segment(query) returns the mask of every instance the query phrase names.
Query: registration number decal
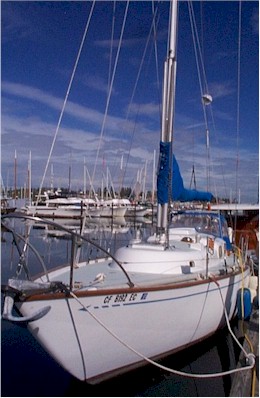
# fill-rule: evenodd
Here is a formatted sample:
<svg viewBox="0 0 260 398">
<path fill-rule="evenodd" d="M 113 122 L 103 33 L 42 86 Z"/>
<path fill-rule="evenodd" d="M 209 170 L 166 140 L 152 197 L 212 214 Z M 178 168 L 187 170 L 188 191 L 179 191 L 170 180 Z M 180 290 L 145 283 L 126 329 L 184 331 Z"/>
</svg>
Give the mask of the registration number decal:
<svg viewBox="0 0 260 398">
<path fill-rule="evenodd" d="M 132 302 L 138 300 L 145 300 L 147 297 L 148 293 L 120 293 L 122 294 L 113 295 L 109 295 L 104 298 L 104 304 L 116 304 L 121 303 Z"/>
</svg>

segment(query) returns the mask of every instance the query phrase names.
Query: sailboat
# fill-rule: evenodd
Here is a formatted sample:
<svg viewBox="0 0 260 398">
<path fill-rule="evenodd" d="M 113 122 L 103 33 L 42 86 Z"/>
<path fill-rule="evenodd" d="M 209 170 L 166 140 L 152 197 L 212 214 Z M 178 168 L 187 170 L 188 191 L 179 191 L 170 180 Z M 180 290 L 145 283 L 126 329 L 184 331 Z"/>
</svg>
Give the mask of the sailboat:
<svg viewBox="0 0 260 398">
<path fill-rule="evenodd" d="M 2 318 L 16 323 L 26 323 L 31 333 L 59 364 L 77 379 L 91 383 L 96 383 L 148 363 L 158 365 L 157 360 L 194 344 L 214 333 L 235 315 L 238 294 L 249 285 L 250 268 L 242 254 L 231 245 L 228 235 L 223 237 L 221 219 L 217 219 L 218 227 L 216 231 L 198 228 L 198 223 L 192 228 L 178 227 L 175 231 L 175 239 L 168 239 L 169 192 L 168 188 L 159 193 L 157 231 L 155 240 L 143 242 L 138 235 L 126 246 L 120 248 L 113 254 L 103 251 L 103 255 L 90 260 L 82 258 L 82 244 L 93 245 L 102 250 L 97 243 L 60 225 L 60 229 L 71 233 L 71 262 L 54 269 L 46 269 L 40 256 L 27 240 L 20 235 L 14 240 L 19 250 L 18 272 L 2 289 L 5 295 Z M 176 46 L 178 1 L 171 0 L 169 48 L 164 70 L 163 115 L 157 190 L 168 187 L 171 173 L 171 149 L 174 109 L 176 69 Z M 38 258 L 43 270 L 33 277 L 34 263 Z M 3 221 L 7 229 L 16 237 L 14 230 L 7 224 L 8 216 L 4 216 Z M 25 219 L 47 223 L 37 217 L 23 215 Z M 25 249 L 33 249 L 34 257 L 25 257 Z M 57 224 L 47 221 L 49 225 L 58 228 Z M 24 249 L 17 245 L 24 241 Z M 19 316 L 15 315 L 14 308 L 19 312 Z M 252 359 L 249 366 L 254 366 Z"/>
</svg>

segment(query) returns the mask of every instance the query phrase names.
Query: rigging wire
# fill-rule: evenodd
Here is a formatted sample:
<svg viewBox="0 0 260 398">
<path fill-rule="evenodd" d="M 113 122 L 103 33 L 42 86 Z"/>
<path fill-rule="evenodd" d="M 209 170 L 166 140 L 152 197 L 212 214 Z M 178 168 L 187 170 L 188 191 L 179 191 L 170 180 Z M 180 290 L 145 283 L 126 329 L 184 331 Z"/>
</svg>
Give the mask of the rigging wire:
<svg viewBox="0 0 260 398">
<path fill-rule="evenodd" d="M 238 177 L 240 160 L 239 147 L 240 125 L 240 86 L 241 64 L 241 47 L 242 25 L 242 3 L 243 2 L 239 1 L 239 6 L 238 13 L 239 15 L 238 20 L 239 18 L 238 27 L 238 44 L 237 77 L 237 108 L 236 131 L 236 144 L 237 148 L 236 159 L 236 163 L 235 170 L 236 168 L 235 177 L 235 194 L 238 199 Z M 225 189 L 226 197 L 228 197 L 228 192 L 226 188 L 226 183 L 225 185 Z M 236 221 L 235 219 L 235 224 L 233 227 L 234 230 L 236 230 Z M 231 196 L 230 199 L 230 203 L 232 199 L 232 197 Z M 222 171 L 223 169 L 223 164 L 222 166 Z M 224 176 L 224 171 L 223 174 Z"/>
<path fill-rule="evenodd" d="M 111 36 L 110 51 L 110 55 L 109 59 L 110 59 L 109 65 L 108 80 L 108 95 L 109 93 L 109 87 L 111 83 L 112 65 L 113 46 L 114 36 L 115 27 L 115 23 L 116 5 L 116 1 L 114 1 L 113 6 L 112 24 L 111 31 Z"/>
<path fill-rule="evenodd" d="M 127 110 L 124 125 L 122 129 L 122 138 L 128 123 L 130 113 L 132 109 L 133 100 L 136 93 L 137 87 L 140 77 L 150 40 L 151 39 L 152 31 L 154 31 L 155 43 L 154 47 L 157 79 L 158 93 L 159 91 L 159 76 L 158 57 L 156 37 L 157 26 L 159 22 L 159 16 L 157 20 L 156 19 L 158 12 L 158 5 L 154 8 L 154 0 L 152 3 L 152 16 L 153 14 L 152 24 L 148 36 L 142 58 L 140 63 L 135 82 L 134 86 Z M 122 154 L 122 156 L 126 153 L 126 159 L 125 164 L 123 169 L 122 164 L 122 160 L 121 163 L 120 170 L 122 171 L 121 176 L 121 185 L 119 188 L 119 193 L 122 188 L 129 160 L 131 149 L 132 148 L 135 131 L 136 123 L 139 113 L 137 112 L 134 123 L 134 126 L 131 137 L 130 144 L 127 151 Z M 161 112 L 159 108 L 159 115 Z M 117 166 L 115 170 L 118 170 Z M 119 160 L 117 160 L 118 165 Z M 120 152 L 118 149 L 118 153 Z"/>
<path fill-rule="evenodd" d="M 158 55 L 157 36 L 157 26 L 159 22 L 159 18 L 158 16 L 157 24 L 155 24 L 155 18 L 158 8 L 155 11 L 154 6 L 154 0 L 152 3 L 153 20 L 153 24 L 154 42 L 154 52 L 155 56 L 156 74 L 156 79 L 158 94 L 159 114 L 160 118 L 160 122 L 162 122 L 162 117 L 161 119 L 162 112 L 161 105 L 160 88 L 159 69 Z"/>
<path fill-rule="evenodd" d="M 201 98 L 203 99 L 203 95 L 205 95 L 205 89 L 207 94 L 209 92 L 204 63 L 202 51 L 200 44 L 195 18 L 193 6 L 191 1 L 189 1 L 188 4 L 189 13 L 191 25 L 192 35 L 194 45 L 195 57 L 197 68 L 198 77 L 200 89 Z M 207 153 L 206 160 L 206 168 L 207 190 L 210 191 L 210 155 L 209 132 L 209 127 L 207 114 L 206 107 L 209 106 L 202 101 L 203 112 L 206 129 L 206 149 Z"/>
<path fill-rule="evenodd" d="M 154 6 L 153 9 L 153 19 L 145 46 L 142 58 L 139 67 L 134 87 L 132 93 L 130 101 L 128 107 L 127 114 L 125 119 L 125 123 L 127 123 L 132 106 L 132 105 L 137 88 L 137 84 L 138 84 L 141 73 L 146 55 L 148 47 L 151 37 L 153 31 L 156 32 L 156 25 L 158 25 L 159 20 L 158 18 L 156 22 L 156 18 L 158 11 L 158 5 L 154 11 Z M 134 128 L 132 132 L 130 144 L 127 155 L 126 160 L 126 164 L 124 169 L 124 173 L 122 179 L 122 185 L 124 180 L 127 167 L 133 143 L 135 128 Z M 157 82 L 159 81 L 158 76 L 158 58 L 157 61 L 156 65 L 157 71 Z M 136 126 L 136 121 L 138 117 L 139 113 L 137 113 L 135 118 L 135 122 L 134 126 Z M 157 57 L 157 47 L 155 51 Z"/>
<path fill-rule="evenodd" d="M 97 163 L 99 156 L 101 145 L 103 139 L 105 124 L 107 118 L 109 105 L 112 92 L 113 84 L 117 67 L 118 63 L 119 55 L 120 53 L 123 36 L 125 26 L 126 22 L 127 12 L 128 14 L 129 1 L 131 0 L 128 0 L 126 5 L 123 23 L 120 36 L 119 43 L 116 55 L 115 62 L 112 74 L 111 79 L 108 96 L 107 97 L 106 105 L 101 130 L 96 157 L 93 171 L 92 176 L 92 181 L 93 185 L 94 185 Z"/>
<path fill-rule="evenodd" d="M 235 194 L 238 200 L 239 195 L 238 184 L 238 179 L 240 162 L 239 147 L 240 116 L 240 86 L 241 52 L 241 35 L 242 29 L 241 25 L 242 15 L 242 4 L 239 0 L 239 16 L 238 39 L 238 52 L 237 83 L 238 87 L 237 92 L 237 138 L 236 142 L 237 148 L 236 165 L 235 190 Z M 203 75 L 203 80 L 205 83 L 205 89 L 208 93 L 208 88 L 203 60 L 204 52 L 199 43 L 198 34 L 196 27 L 195 20 L 194 12 L 191 0 L 188 4 L 191 22 L 192 33 L 193 37 L 195 52 L 196 61 L 198 72 L 199 81 L 201 93 L 202 93 L 202 79 L 201 75 Z M 210 184 L 210 157 L 209 138 L 209 134 L 208 137 L 207 168 L 207 180 Z M 225 181 L 224 174 L 223 162 L 221 161 L 222 174 L 224 183 L 224 189 L 226 197 L 228 197 L 227 189 L 227 185 Z M 209 108 L 210 112 L 213 129 L 216 132 L 216 127 L 212 107 Z M 203 106 L 204 116 L 205 121 L 206 125 L 206 129 L 208 129 L 208 121 L 206 117 L 205 119 L 206 113 L 205 106 Z M 202 72 L 200 74 L 199 64 L 201 64 Z M 218 196 L 216 192 L 216 199 Z M 195 44 L 197 41 L 197 45 Z M 201 14 L 202 16 L 202 9 Z"/>
<path fill-rule="evenodd" d="M 52 154 L 57 137 L 63 116 L 72 85 L 75 74 L 79 61 L 83 46 L 88 30 L 90 22 L 93 12 L 95 5 L 95 0 L 94 0 L 89 14 L 84 32 L 80 45 L 76 60 L 73 69 L 72 73 L 67 90 L 66 94 L 60 114 L 55 132 L 51 146 L 43 175 L 42 180 L 40 184 L 39 191 L 36 202 L 33 212 L 32 216 L 34 216 L 37 211 L 37 208 L 40 198 L 44 182 L 47 172 Z M 31 223 L 28 228 L 27 236 L 24 242 L 24 246 L 22 251 L 20 255 L 20 261 L 25 257 L 27 250 L 30 245 L 29 240 L 30 232 L 32 227 Z"/>
<path fill-rule="evenodd" d="M 52 154 L 56 140 L 60 127 L 63 116 L 72 85 L 76 71 L 79 61 L 82 50 L 88 30 L 95 5 L 96 0 L 94 0 L 92 4 L 91 9 L 89 14 L 84 32 L 76 59 L 73 69 L 72 73 L 67 90 L 63 104 L 58 121 L 58 122 L 54 136 L 49 154 L 44 172 L 40 186 L 39 191 L 38 197 L 36 202 L 36 206 L 37 206 L 39 201 L 43 185 Z M 35 210 L 34 213 L 36 211 L 36 207 L 35 206 Z"/>
<path fill-rule="evenodd" d="M 201 28 L 201 48 L 202 58 L 205 62 L 205 58 L 204 43 L 204 32 L 203 25 L 204 27 L 203 8 L 203 0 L 201 0 L 200 3 L 200 16 L 201 24 L 200 22 Z M 207 91 L 207 89 L 208 88 L 204 87 L 204 90 Z"/>
<path fill-rule="evenodd" d="M 236 131 L 236 143 L 237 147 L 236 162 L 236 168 L 235 189 L 235 193 L 237 201 L 239 203 L 238 186 L 239 167 L 240 159 L 239 149 L 240 117 L 240 79 L 241 57 L 241 31 L 242 21 L 241 23 L 242 17 L 242 3 L 243 2 L 239 1 L 239 16 L 238 29 L 239 33 L 238 38 L 238 56 L 237 77 L 237 119 L 236 124 L 237 122 Z M 237 211 L 236 213 L 234 223 L 234 230 L 236 230 L 237 226 Z"/>
</svg>

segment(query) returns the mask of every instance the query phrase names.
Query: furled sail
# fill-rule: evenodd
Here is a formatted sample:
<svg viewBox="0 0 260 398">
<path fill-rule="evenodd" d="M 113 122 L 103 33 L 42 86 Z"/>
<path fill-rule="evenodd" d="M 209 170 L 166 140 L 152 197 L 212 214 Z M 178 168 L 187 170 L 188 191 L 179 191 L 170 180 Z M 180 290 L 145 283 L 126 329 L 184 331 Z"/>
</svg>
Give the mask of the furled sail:
<svg viewBox="0 0 260 398">
<path fill-rule="evenodd" d="M 179 166 L 175 157 L 173 153 L 172 158 L 172 200 L 175 201 L 180 201 L 184 202 L 193 201 L 206 201 L 210 202 L 213 197 L 213 195 L 209 192 L 193 190 L 184 188 L 183 180 L 181 175 L 180 173 Z"/>
</svg>

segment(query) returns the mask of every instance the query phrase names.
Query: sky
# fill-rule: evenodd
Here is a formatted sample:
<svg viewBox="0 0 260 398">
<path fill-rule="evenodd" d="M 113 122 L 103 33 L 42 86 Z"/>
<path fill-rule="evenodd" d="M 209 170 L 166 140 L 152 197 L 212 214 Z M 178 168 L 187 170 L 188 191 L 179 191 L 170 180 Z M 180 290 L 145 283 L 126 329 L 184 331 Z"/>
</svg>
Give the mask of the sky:
<svg viewBox="0 0 260 398">
<path fill-rule="evenodd" d="M 137 181 L 144 190 L 153 190 L 158 157 L 161 123 L 163 64 L 167 53 L 168 2 L 134 1 L 66 1 L 1 1 L 1 175 L 5 189 L 15 186 L 14 162 L 17 166 L 16 177 L 17 188 L 28 186 L 28 167 L 31 163 L 32 186 L 63 187 L 81 190 L 92 184 L 95 190 L 108 182 L 117 191 L 121 186 L 136 187 Z M 211 191 L 216 197 L 253 203 L 258 202 L 259 176 L 259 29 L 257 1 L 241 1 L 241 9 L 236 1 L 208 1 L 191 1 L 196 27 L 193 31 L 198 40 L 195 53 L 188 5 L 186 1 L 179 1 L 177 59 L 177 74 L 173 140 L 173 150 L 179 164 L 185 187 Z M 203 93 L 212 95 L 212 103 L 203 109 L 201 97 Z M 210 134 L 207 148 L 206 129 Z"/>
</svg>

